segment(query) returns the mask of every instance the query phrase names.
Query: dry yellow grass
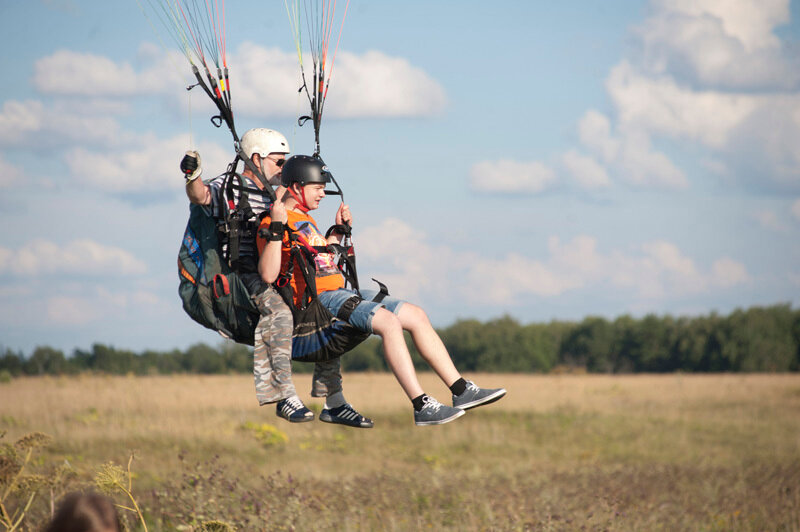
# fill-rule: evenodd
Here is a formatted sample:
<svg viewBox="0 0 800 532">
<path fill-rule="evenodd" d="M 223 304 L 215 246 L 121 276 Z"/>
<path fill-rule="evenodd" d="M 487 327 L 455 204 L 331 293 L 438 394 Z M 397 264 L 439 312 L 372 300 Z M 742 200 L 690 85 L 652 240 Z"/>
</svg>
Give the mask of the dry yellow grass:
<svg viewBox="0 0 800 532">
<path fill-rule="evenodd" d="M 800 480 L 800 375 L 570 375 L 548 376 L 485 374 L 468 376 L 484 386 L 505 386 L 509 396 L 443 427 L 414 427 L 410 404 L 390 374 L 352 374 L 345 377 L 346 398 L 376 421 L 374 430 L 359 430 L 315 422 L 293 426 L 275 417 L 274 406 L 258 408 L 250 375 L 221 376 L 24 378 L 0 385 L 0 427 L 10 440 L 32 431 L 42 431 L 55 437 L 48 456 L 58 460 L 66 458 L 86 477 L 107 459 L 122 464 L 133 450 L 140 488 L 156 488 L 181 477 L 188 463 L 199 464 L 218 454 L 218 463 L 245 493 L 259 493 L 260 478 L 281 472 L 306 483 L 302 496 L 314 498 L 326 486 L 345 486 L 356 506 L 338 510 L 322 507 L 318 513 L 283 517 L 299 527 L 309 519 L 321 529 L 372 528 L 378 522 L 389 528 L 409 531 L 422 525 L 458 529 L 451 513 L 465 512 L 464 529 L 513 529 L 536 528 L 569 529 L 580 520 L 581 526 L 624 530 L 661 528 L 741 529 L 800 528 L 800 487 L 782 489 Z M 246 422 L 269 423 L 289 436 L 286 444 L 267 448 L 242 426 Z M 421 374 L 423 387 L 443 402 L 450 393 L 433 374 Z M 310 375 L 295 376 L 302 397 L 310 389 Z M 359 504 L 376 509 L 364 515 Z"/>
</svg>

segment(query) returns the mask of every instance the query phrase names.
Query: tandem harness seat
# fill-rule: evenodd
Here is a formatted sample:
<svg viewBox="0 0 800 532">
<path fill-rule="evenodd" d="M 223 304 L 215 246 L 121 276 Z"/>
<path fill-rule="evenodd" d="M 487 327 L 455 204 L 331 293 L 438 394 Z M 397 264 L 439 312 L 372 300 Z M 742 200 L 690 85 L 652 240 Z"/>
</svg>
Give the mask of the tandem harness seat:
<svg viewBox="0 0 800 532">
<path fill-rule="evenodd" d="M 353 248 L 350 242 L 350 228 L 343 225 L 334 225 L 327 231 L 326 238 L 335 230 L 345 235 L 349 245 L 330 244 L 325 246 L 311 246 L 305 240 L 302 235 L 285 225 L 291 245 L 291 257 L 288 269 L 275 283 L 276 288 L 293 313 L 294 322 L 292 359 L 303 361 L 322 361 L 336 358 L 349 351 L 369 337 L 370 333 L 355 328 L 347 322 L 348 318 L 363 299 L 360 295 Z M 318 253 L 330 253 L 337 257 L 336 264 L 350 287 L 357 292 L 344 303 L 335 317 L 318 300 L 316 286 L 316 274 L 314 258 Z M 296 267 L 305 283 L 302 295 L 299 302 L 295 302 L 290 281 L 294 273 Z M 375 279 L 381 289 L 372 301 L 379 302 L 388 295 L 387 287 Z"/>
<path fill-rule="evenodd" d="M 257 272 L 257 266 L 251 258 L 240 255 L 242 238 L 249 238 L 254 244 L 259 223 L 268 212 L 255 216 L 249 201 L 249 194 L 269 195 L 267 191 L 245 186 L 243 177 L 236 172 L 238 156 L 229 166 L 218 192 L 218 212 L 211 214 L 201 205 L 191 205 L 189 218 L 178 255 L 179 293 L 184 309 L 193 320 L 229 339 L 253 346 L 254 334 L 260 315 L 250 296 L 241 275 Z M 292 359 L 307 362 L 325 361 L 339 357 L 366 339 L 369 335 L 350 326 L 346 320 L 361 299 L 356 295 L 345 304 L 336 318 L 317 300 L 313 257 L 319 252 L 338 254 L 337 264 L 349 285 L 358 292 L 358 285 L 353 248 L 336 245 L 315 248 L 304 243 L 287 227 L 292 244 L 292 269 L 296 263 L 307 285 L 301 308 L 294 304 L 288 277 L 279 278 L 275 286 L 292 311 L 294 320 Z M 377 281 L 381 290 L 374 300 L 379 301 L 389 293 L 385 286 Z M 327 233 L 337 230 L 350 237 L 349 226 L 334 226 Z"/>
<path fill-rule="evenodd" d="M 250 206 L 249 194 L 266 195 L 261 190 L 244 186 L 244 179 L 235 170 L 240 157 L 238 156 L 227 168 L 221 185 L 216 191 L 215 212 L 210 213 L 204 206 L 191 204 L 189 218 L 178 255 L 179 293 L 184 309 L 193 320 L 229 339 L 252 346 L 254 342 L 254 332 L 260 316 L 243 279 L 242 274 L 257 272 L 253 258 L 242 258 L 240 243 L 246 237 L 254 243 L 259 221 Z M 237 200 L 236 189 L 240 192 Z"/>
</svg>

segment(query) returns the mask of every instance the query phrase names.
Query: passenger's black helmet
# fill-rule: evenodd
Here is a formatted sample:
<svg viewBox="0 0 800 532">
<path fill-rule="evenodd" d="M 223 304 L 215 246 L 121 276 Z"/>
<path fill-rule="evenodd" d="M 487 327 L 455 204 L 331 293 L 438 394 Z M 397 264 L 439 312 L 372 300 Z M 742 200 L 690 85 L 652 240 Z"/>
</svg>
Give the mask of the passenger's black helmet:
<svg viewBox="0 0 800 532">
<path fill-rule="evenodd" d="M 296 183 L 302 186 L 310 184 L 323 184 L 331 182 L 331 175 L 327 167 L 320 158 L 304 155 L 295 155 L 286 160 L 281 171 L 282 185 L 287 188 Z"/>
</svg>

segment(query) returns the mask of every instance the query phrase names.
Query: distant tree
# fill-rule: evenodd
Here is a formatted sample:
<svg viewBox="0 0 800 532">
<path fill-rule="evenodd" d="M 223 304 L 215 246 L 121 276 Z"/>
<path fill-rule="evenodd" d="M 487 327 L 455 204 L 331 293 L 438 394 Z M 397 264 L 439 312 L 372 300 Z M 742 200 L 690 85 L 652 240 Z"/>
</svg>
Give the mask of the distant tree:
<svg viewBox="0 0 800 532">
<path fill-rule="evenodd" d="M 795 354 L 794 362 L 792 364 L 790 368 L 791 371 L 800 371 L 800 309 L 793 311 L 793 316 L 792 335 L 794 344 Z"/>
<path fill-rule="evenodd" d="M 206 374 L 225 373 L 225 366 L 223 356 L 216 350 L 202 343 L 191 346 L 184 355 L 182 367 L 186 372 L 193 373 Z"/>
<path fill-rule="evenodd" d="M 477 320 L 459 320 L 449 327 L 439 330 L 440 337 L 447 348 L 450 355 L 456 366 L 463 371 L 475 371 L 479 363 L 479 359 L 485 348 L 486 341 L 482 337 L 484 325 Z"/>
<path fill-rule="evenodd" d="M 788 371 L 796 359 L 796 351 L 793 334 L 794 316 L 789 304 L 766 307 L 753 307 L 745 311 L 738 309 L 725 320 L 726 341 L 723 347 L 723 356 L 729 361 L 731 369 L 735 371 Z"/>
<path fill-rule="evenodd" d="M 531 372 L 538 368 L 534 367 L 535 353 L 539 346 L 537 344 L 539 339 L 536 330 L 523 328 L 518 322 L 509 316 L 505 316 L 488 322 L 482 326 L 481 342 L 482 346 L 482 354 L 478 356 L 475 370 L 489 372 Z"/>
<path fill-rule="evenodd" d="M 675 321 L 676 339 L 672 346 L 672 358 L 675 362 L 675 368 L 685 371 L 699 371 L 703 364 L 706 356 L 707 348 L 712 330 L 711 321 L 705 317 L 696 318 L 680 317 Z"/>
<path fill-rule="evenodd" d="M 613 333 L 612 350 L 609 356 L 609 361 L 612 367 L 613 373 L 629 373 L 635 371 L 640 363 L 641 353 L 641 347 L 637 321 L 627 314 L 617 318 L 613 323 Z"/>
<path fill-rule="evenodd" d="M 523 325 L 508 315 L 484 323 L 473 319 L 459 321 L 438 331 L 456 366 L 464 373 L 479 371 L 510 372 L 548 372 L 560 364 L 602 373 L 653 372 L 800 371 L 800 310 L 793 310 L 789 304 L 735 310 L 725 317 L 714 313 L 705 316 L 676 318 L 651 314 L 638 320 L 626 314 L 612 321 L 592 315 L 577 323 L 556 321 Z M 75 350 L 68 359 L 58 350 L 45 346 L 37 347 L 29 357 L 6 349 L 0 355 L 0 368 L 13 376 L 75 373 L 83 371 L 96 371 L 115 374 L 229 373 L 248 373 L 252 371 L 252 348 L 226 341 L 217 348 L 198 343 L 185 351 L 160 352 L 149 350 L 140 354 L 95 343 L 89 351 Z M 373 336 L 342 357 L 343 371 L 388 371 L 379 338 Z M 416 367 L 428 371 L 429 367 L 416 350 L 407 333 L 406 341 Z M 313 372 L 314 364 L 293 362 L 293 372 Z"/>
<path fill-rule="evenodd" d="M 382 342 L 377 337 L 371 337 L 357 346 L 352 350 L 344 354 L 341 359 L 342 366 L 342 370 L 346 372 L 351 371 L 387 371 L 388 367 L 382 353 Z"/>
<path fill-rule="evenodd" d="M 224 366 L 228 372 L 241 373 L 252 373 L 253 369 L 253 350 L 251 347 L 233 342 L 225 342 L 218 348 L 223 359 Z"/>
<path fill-rule="evenodd" d="M 60 374 L 64 372 L 66 367 L 66 360 L 62 351 L 45 346 L 41 346 L 34 349 L 33 354 L 24 362 L 24 372 L 29 375 L 43 375 L 47 374 L 52 375 Z"/>
<path fill-rule="evenodd" d="M 529 372 L 548 372 L 558 364 L 559 350 L 561 343 L 562 331 L 559 325 L 555 323 L 548 324 L 530 324 L 523 327 L 521 331 L 522 340 L 519 351 L 516 356 L 520 367 L 520 371 Z M 506 371 L 506 369 L 498 369 L 498 371 Z"/>
<path fill-rule="evenodd" d="M 93 344 L 90 359 L 90 366 L 93 370 L 111 374 L 122 375 L 132 372 L 136 373 L 139 360 L 137 356 L 132 351 L 124 350 L 118 350 L 112 347 L 101 344 Z"/>
<path fill-rule="evenodd" d="M 614 337 L 612 325 L 602 317 L 587 317 L 566 336 L 561 347 L 561 361 L 570 366 L 584 367 L 593 372 L 605 372 L 609 373 L 614 371 L 615 354 L 611 351 L 614 344 Z"/>
<path fill-rule="evenodd" d="M 10 372 L 8 373 L 15 377 L 23 374 L 24 356 L 20 353 L 16 353 L 9 349 L 5 349 L 4 353 L 0 358 L 0 371 L 4 370 Z"/>
</svg>

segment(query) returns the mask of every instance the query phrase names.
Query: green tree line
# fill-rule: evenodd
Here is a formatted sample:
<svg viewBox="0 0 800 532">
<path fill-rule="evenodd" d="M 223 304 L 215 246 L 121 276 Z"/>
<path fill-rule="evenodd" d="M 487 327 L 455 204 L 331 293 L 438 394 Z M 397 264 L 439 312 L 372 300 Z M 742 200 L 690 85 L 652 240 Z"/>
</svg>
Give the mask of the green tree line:
<svg viewBox="0 0 800 532">
<path fill-rule="evenodd" d="M 584 371 L 595 373 L 672 372 L 787 372 L 800 370 L 800 311 L 786 304 L 737 310 L 724 317 L 715 313 L 698 317 L 647 316 L 637 319 L 627 315 L 611 320 L 600 317 L 588 317 L 579 322 L 557 321 L 523 324 L 508 316 L 489 321 L 461 320 L 438 331 L 457 366 L 461 371 L 543 373 L 555 371 Z M 185 350 L 133 352 L 96 343 L 88 350 L 77 349 L 68 357 L 62 351 L 46 346 L 36 347 L 29 356 L 5 348 L 0 357 L 0 371 L 6 378 L 24 375 L 56 375 L 92 372 L 141 375 L 186 373 L 207 374 L 252 372 L 252 348 L 228 342 L 215 347 L 199 343 Z M 383 358 L 379 338 L 372 337 L 344 356 L 342 362 L 344 371 L 388 371 Z M 312 371 L 312 364 L 293 363 L 296 372 Z M 416 363 L 422 370 L 428 368 L 408 341 Z"/>
</svg>

